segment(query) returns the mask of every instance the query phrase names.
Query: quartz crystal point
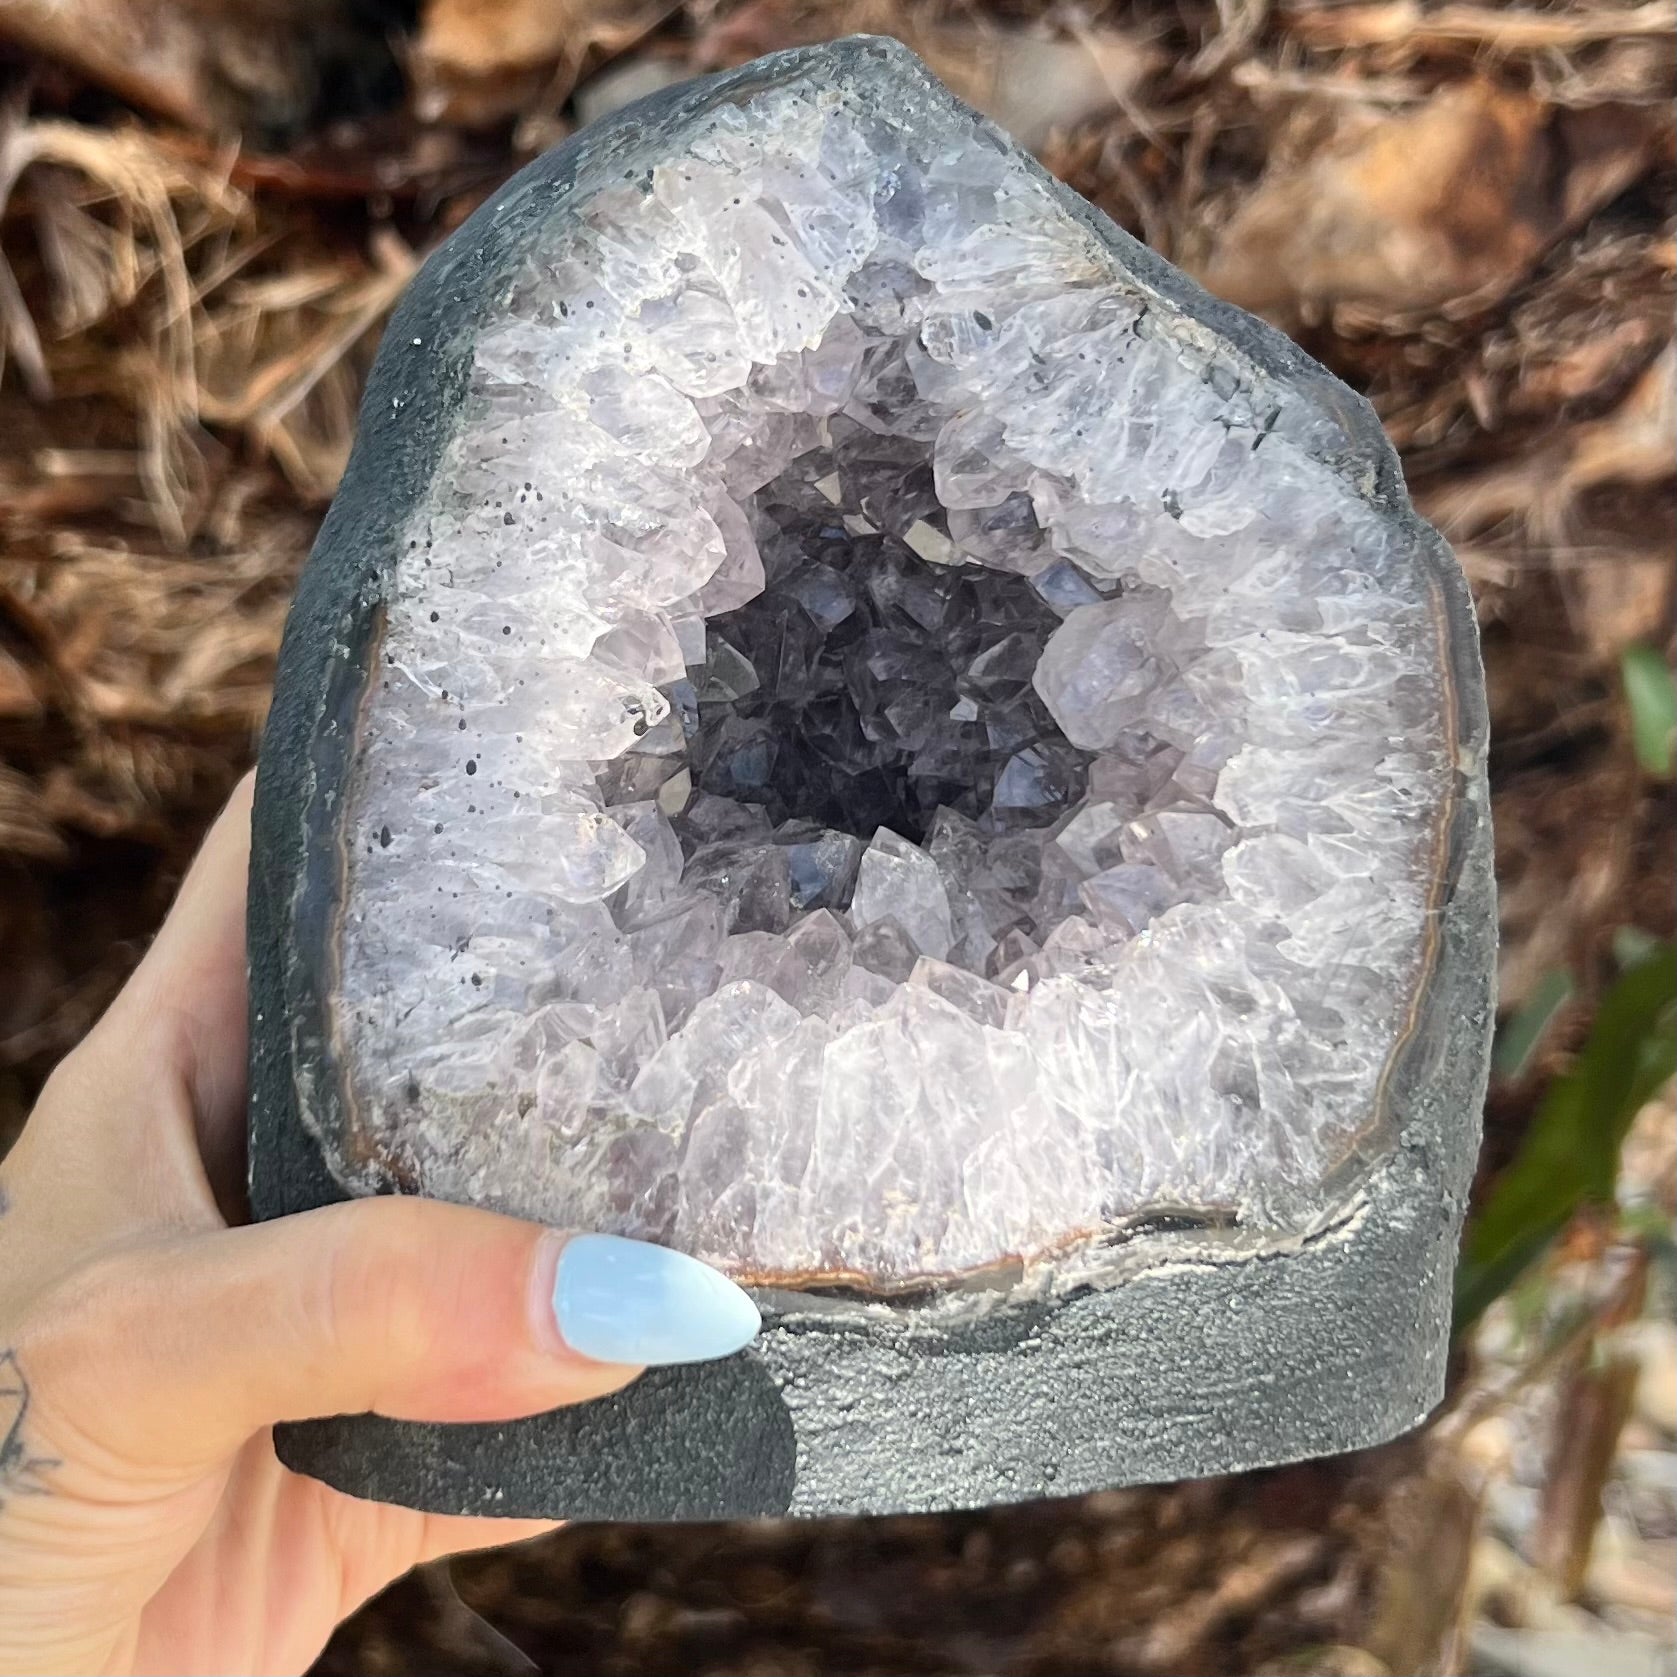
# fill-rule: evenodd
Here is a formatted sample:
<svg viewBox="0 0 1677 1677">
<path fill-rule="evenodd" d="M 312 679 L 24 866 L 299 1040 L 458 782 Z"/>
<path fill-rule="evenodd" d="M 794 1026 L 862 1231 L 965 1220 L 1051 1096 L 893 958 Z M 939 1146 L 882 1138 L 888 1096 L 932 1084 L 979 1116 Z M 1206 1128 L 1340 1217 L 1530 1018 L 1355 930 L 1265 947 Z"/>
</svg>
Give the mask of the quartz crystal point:
<svg viewBox="0 0 1677 1677">
<path fill-rule="evenodd" d="M 1211 300 L 1105 223 L 887 43 L 856 41 L 785 57 L 677 93 L 532 167 L 435 257 L 385 342 L 354 460 L 293 615 L 265 759 L 255 876 L 259 1105 L 277 1077 L 338 1193 L 414 1192 L 682 1247 L 745 1282 L 863 1302 L 1104 1285 L 1173 1230 L 1197 1253 L 1287 1252 L 1363 1215 L 1423 1096 L 1454 1077 L 1436 1245 L 1447 1249 L 1471 1136 L 1489 960 L 1480 682 L 1470 607 L 1449 551 L 1413 515 L 1367 408 L 1273 333 Z"/>
</svg>

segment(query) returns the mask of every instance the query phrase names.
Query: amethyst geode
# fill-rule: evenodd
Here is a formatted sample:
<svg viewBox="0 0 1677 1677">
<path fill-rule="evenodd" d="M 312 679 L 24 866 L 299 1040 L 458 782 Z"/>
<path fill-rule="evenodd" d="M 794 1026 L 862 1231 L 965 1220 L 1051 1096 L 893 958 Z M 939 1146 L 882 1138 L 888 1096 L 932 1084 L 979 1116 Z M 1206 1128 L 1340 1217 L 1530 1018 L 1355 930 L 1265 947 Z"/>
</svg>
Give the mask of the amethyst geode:
<svg viewBox="0 0 1677 1677">
<path fill-rule="evenodd" d="M 530 166 L 427 263 L 385 337 L 349 471 L 306 574 L 288 632 L 259 785 L 253 881 L 253 1196 L 264 1215 L 342 1194 L 416 1192 L 681 1246 L 758 1289 L 769 1330 L 731 1364 L 664 1375 L 583 1411 L 490 1430 L 337 1420 L 290 1433 L 287 1458 L 349 1487 L 431 1506 L 630 1516 L 931 1507 L 1212 1471 L 1370 1442 L 1415 1421 L 1438 1392 L 1453 1251 L 1482 1085 L 1493 936 L 1485 822 L 1483 698 L 1470 603 L 1449 551 L 1413 514 L 1367 407 L 1271 331 L 1213 301 L 1091 212 L 888 43 L 860 40 L 779 56 L 638 106 Z"/>
</svg>

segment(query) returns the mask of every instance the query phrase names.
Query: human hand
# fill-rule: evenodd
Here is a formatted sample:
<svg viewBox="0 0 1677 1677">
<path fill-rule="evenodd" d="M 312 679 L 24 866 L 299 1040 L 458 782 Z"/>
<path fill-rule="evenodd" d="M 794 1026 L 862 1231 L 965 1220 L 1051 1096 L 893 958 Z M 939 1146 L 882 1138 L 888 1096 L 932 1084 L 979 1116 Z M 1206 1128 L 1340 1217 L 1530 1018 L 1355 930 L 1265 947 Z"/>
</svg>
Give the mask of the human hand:
<svg viewBox="0 0 1677 1677">
<path fill-rule="evenodd" d="M 242 1198 L 246 1045 L 244 911 L 251 800 L 247 779 L 212 830 L 159 937 L 103 1020 L 55 1072 L 0 1175 L 0 1672 L 299 1672 L 311 1662 L 340 1618 L 417 1562 L 538 1534 L 544 1523 L 428 1514 L 357 1500 L 280 1466 L 269 1429 L 280 1420 L 359 1411 L 430 1421 L 501 1420 L 597 1397 L 627 1384 L 645 1363 L 700 1360 L 738 1350 L 759 1325 L 749 1299 L 713 1270 L 664 1249 L 600 1236 L 569 1237 L 486 1212 L 404 1197 L 361 1200 L 249 1227 L 227 1226 Z"/>
</svg>

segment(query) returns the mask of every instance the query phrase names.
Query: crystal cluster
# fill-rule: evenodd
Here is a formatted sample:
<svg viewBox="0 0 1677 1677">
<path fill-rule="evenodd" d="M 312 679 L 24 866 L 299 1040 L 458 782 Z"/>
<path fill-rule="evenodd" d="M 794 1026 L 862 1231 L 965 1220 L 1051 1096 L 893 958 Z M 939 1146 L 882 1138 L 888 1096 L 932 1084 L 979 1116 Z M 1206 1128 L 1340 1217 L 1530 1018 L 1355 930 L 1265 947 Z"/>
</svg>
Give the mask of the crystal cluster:
<svg viewBox="0 0 1677 1677">
<path fill-rule="evenodd" d="M 1367 1137 L 1428 960 L 1440 824 L 1453 774 L 1442 630 L 1409 534 L 1275 428 L 1276 409 L 1127 275 L 1030 167 L 978 124 L 916 133 L 843 93 L 792 84 L 713 111 L 679 155 L 631 159 L 532 255 L 477 342 L 469 404 L 397 572 L 360 748 L 335 1021 L 361 1141 L 343 1176 L 674 1243 L 743 1276 L 892 1287 L 1065 1251 L 1147 1210 L 1225 1212 L 1280 1225 Z"/>
</svg>

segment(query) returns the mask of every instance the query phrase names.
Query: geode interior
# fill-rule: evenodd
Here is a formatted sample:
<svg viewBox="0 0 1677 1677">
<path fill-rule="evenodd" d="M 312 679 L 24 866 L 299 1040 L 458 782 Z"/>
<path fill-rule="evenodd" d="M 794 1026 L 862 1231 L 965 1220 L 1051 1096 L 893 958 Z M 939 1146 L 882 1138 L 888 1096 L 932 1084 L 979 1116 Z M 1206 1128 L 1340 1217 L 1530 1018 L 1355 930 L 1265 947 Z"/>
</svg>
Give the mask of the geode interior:
<svg viewBox="0 0 1677 1677">
<path fill-rule="evenodd" d="M 333 1033 L 354 1121 L 322 1142 L 347 1186 L 409 1190 L 672 1243 L 753 1281 L 895 1290 L 1003 1265 L 1069 1261 L 1132 1218 L 1167 1211 L 1286 1231 L 1309 1226 L 1381 1139 L 1384 1085 L 1426 986 L 1456 764 L 1446 625 L 1415 535 L 1277 428 L 1277 401 L 1229 374 L 1209 333 L 1142 293 L 1032 167 L 982 125 L 906 132 L 889 111 L 804 81 L 719 106 L 678 155 L 633 156 L 529 260 L 478 338 L 466 411 L 395 571 L 351 789 Z"/>
</svg>

